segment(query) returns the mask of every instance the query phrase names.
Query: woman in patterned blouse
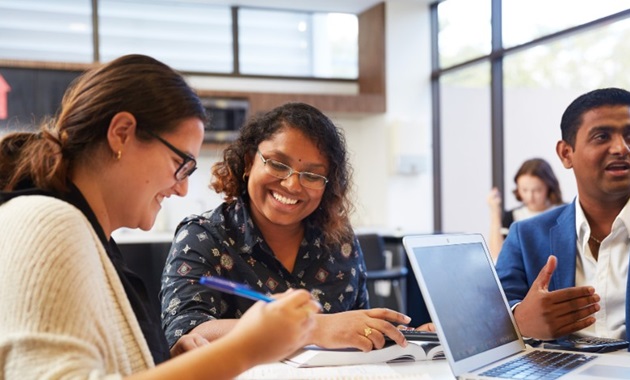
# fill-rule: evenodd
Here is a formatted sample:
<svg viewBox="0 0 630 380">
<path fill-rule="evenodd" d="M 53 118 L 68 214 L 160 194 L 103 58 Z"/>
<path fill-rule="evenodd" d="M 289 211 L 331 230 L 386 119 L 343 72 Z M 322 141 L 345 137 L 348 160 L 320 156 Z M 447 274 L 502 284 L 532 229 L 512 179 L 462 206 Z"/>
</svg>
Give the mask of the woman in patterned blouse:
<svg viewBox="0 0 630 380">
<path fill-rule="evenodd" d="M 291 289 L 307 289 L 323 308 L 323 313 L 316 315 L 316 329 L 311 343 L 328 348 L 355 347 L 365 351 L 383 347 L 386 335 L 401 345 L 406 345 L 405 339 L 394 325 L 409 323 L 409 317 L 389 309 L 369 309 L 364 258 L 348 219 L 352 206 L 348 197 L 351 173 L 343 134 L 327 117 L 314 107 L 301 103 L 288 103 L 250 121 L 241 130 L 240 136 L 223 152 L 223 160 L 214 165 L 212 187 L 216 192 L 224 194 L 225 202 L 215 209 L 183 220 L 178 227 L 163 273 L 161 295 L 163 324 L 169 344 L 173 344 L 190 332 L 198 333 L 212 341 L 232 329 L 238 319 L 253 303 L 249 300 L 209 289 L 198 283 L 201 276 L 218 276 L 246 284 L 263 293 L 273 294 Z"/>
</svg>

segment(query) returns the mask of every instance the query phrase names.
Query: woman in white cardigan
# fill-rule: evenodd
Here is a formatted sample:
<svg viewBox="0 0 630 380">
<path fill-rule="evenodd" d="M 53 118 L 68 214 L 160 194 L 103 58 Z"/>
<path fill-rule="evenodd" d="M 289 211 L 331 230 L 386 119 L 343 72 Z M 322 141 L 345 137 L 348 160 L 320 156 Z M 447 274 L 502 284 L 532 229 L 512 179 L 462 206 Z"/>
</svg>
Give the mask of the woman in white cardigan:
<svg viewBox="0 0 630 380">
<path fill-rule="evenodd" d="M 160 325 L 159 315 L 151 314 L 142 280 L 127 268 L 110 233 L 120 227 L 150 229 L 164 199 L 172 195 L 183 196 L 187 193 L 187 177 L 195 170 L 204 132 L 205 112 L 197 96 L 180 75 L 162 63 L 146 56 L 129 55 L 89 71 L 72 84 L 64 96 L 60 113 L 37 132 L 23 132 L 6 135 L 0 142 L 0 321 L 0 377 L 8 379 L 86 378 L 217 379 L 232 378 L 253 365 L 280 359 L 309 341 L 313 323 L 312 314 L 320 309 L 305 290 L 285 293 L 269 304 L 259 302 L 243 316 L 236 328 L 222 338 L 209 343 L 195 334 L 181 341 L 169 352 Z"/>
</svg>

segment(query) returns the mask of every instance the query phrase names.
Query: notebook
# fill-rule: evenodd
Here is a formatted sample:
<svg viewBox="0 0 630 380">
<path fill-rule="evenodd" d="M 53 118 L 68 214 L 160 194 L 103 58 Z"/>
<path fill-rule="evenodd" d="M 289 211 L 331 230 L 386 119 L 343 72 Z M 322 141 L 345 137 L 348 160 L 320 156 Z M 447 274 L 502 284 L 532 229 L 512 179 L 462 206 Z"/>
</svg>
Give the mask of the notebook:
<svg viewBox="0 0 630 380">
<path fill-rule="evenodd" d="M 516 325 L 485 243 L 481 234 L 442 234 L 431 235 L 407 236 L 403 238 L 403 244 L 423 297 L 435 326 L 446 357 L 453 373 L 459 379 L 498 379 L 486 375 L 489 370 L 533 351 L 539 354 L 559 353 L 569 355 L 574 353 L 526 347 Z M 623 352 L 600 355 L 580 352 L 584 363 L 556 378 L 583 380 L 608 379 L 630 379 L 630 352 Z M 509 375 L 502 378 L 523 378 Z"/>
</svg>

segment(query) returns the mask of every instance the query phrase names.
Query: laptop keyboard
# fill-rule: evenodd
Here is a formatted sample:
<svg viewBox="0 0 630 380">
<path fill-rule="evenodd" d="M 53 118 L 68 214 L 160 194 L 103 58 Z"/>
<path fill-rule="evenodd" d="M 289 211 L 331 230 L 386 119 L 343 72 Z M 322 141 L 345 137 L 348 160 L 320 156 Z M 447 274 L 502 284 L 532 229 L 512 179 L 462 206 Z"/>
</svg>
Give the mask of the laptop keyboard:
<svg viewBox="0 0 630 380">
<path fill-rule="evenodd" d="M 575 353 L 569 353 L 558 351 L 540 351 L 536 350 L 527 354 L 480 374 L 484 376 L 511 379 L 518 379 L 533 380 L 538 379 L 553 380 L 588 362 L 597 356 L 591 355 L 587 355 Z"/>
</svg>

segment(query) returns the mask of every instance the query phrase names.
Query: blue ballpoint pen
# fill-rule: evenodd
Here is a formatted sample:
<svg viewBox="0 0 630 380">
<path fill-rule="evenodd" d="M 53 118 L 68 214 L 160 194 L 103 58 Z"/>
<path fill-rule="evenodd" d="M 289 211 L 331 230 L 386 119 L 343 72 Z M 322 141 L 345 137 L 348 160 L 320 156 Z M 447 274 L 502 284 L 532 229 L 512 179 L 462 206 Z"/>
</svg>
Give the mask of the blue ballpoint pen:
<svg viewBox="0 0 630 380">
<path fill-rule="evenodd" d="M 251 299 L 257 301 L 262 300 L 260 301 L 270 302 L 274 301 L 274 299 L 252 289 L 247 285 L 234 282 L 215 276 L 205 276 L 200 278 L 199 283 L 216 290 L 235 295 Z"/>
</svg>

